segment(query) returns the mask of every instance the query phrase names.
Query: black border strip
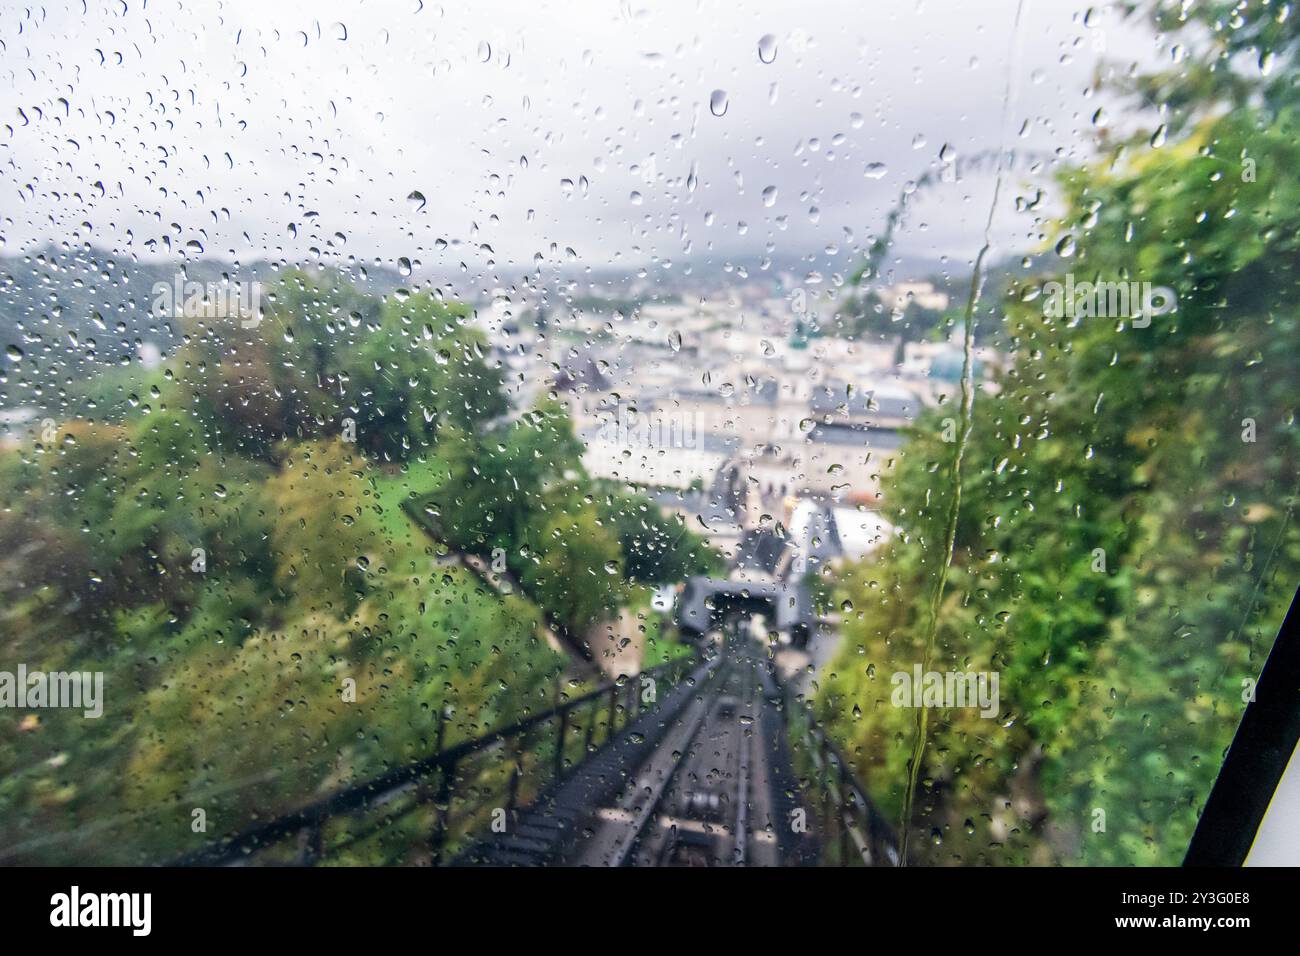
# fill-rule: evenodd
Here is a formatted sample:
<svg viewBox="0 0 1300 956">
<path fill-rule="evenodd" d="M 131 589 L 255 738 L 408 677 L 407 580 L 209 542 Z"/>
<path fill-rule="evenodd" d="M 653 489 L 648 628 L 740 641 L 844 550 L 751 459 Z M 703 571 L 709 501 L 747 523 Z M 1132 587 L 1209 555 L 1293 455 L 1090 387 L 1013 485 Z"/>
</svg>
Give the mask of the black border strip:
<svg viewBox="0 0 1300 956">
<path fill-rule="evenodd" d="M 1183 860 L 1183 866 L 1218 866 L 1237 867 L 1243 865 L 1274 793 L 1300 738 L 1300 593 L 1298 589 L 1258 681 L 1254 700 L 1248 704 Z"/>
</svg>

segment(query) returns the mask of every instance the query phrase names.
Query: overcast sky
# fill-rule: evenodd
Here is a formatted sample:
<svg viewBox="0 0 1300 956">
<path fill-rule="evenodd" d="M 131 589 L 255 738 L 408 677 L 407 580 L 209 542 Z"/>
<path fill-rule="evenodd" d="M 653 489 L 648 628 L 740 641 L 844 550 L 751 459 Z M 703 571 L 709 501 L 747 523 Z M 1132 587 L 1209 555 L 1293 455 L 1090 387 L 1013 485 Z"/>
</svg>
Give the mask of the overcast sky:
<svg viewBox="0 0 1300 956">
<path fill-rule="evenodd" d="M 12 255 L 52 241 L 87 242 L 144 257 L 208 254 L 228 258 L 414 260 L 415 275 L 465 262 L 515 274 L 559 261 L 656 269 L 767 252 L 784 255 L 864 249 L 906 182 L 939 165 L 945 144 L 960 158 L 1006 145 L 1066 162 L 1087 159 L 1095 143 L 1093 75 L 1099 56 L 1125 64 L 1159 55 L 1159 41 L 1100 6 L 1085 25 L 1082 5 L 1062 0 L 1028 0 L 1015 38 L 1016 0 L 876 0 L 872 2 L 472 2 L 286 3 L 257 0 L 187 4 L 134 0 L 82 6 L 74 0 L 67 9 L 9 10 L 0 21 L 0 181 L 3 251 Z M 908 218 L 897 248 L 912 255 L 968 260 L 978 248 L 991 192 L 988 176 L 972 175 L 929 191 Z M 1003 252 L 1032 245 L 1037 218 L 1013 208 L 1036 173 L 1024 165 L 1013 171 L 999 211 L 997 238 Z M 1015 98 L 1004 133 L 1003 96 L 1010 67 Z"/>
</svg>

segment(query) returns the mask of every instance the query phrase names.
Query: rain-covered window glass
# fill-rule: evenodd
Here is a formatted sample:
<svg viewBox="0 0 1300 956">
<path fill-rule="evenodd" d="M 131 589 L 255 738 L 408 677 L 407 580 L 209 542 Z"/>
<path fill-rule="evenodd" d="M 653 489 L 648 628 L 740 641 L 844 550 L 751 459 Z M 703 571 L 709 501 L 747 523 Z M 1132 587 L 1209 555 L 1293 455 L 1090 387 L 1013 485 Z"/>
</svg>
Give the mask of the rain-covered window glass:
<svg viewBox="0 0 1300 956">
<path fill-rule="evenodd" d="M 90 1 L 6 9 L 0 32 L 0 863 L 1017 864 L 1167 864 L 1181 861 L 1300 576 L 1297 522 L 1297 17 L 1286 2 L 996 2 L 511 4 Z"/>
</svg>

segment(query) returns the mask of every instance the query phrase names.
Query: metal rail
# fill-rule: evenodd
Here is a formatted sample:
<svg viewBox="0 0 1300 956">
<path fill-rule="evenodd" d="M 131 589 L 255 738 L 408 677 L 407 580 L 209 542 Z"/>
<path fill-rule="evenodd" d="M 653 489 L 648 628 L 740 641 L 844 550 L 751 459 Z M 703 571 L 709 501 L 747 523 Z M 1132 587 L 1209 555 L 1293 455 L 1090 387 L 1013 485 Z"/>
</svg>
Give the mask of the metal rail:
<svg viewBox="0 0 1300 956">
<path fill-rule="evenodd" d="M 749 791 L 751 771 L 750 764 L 753 739 L 750 734 L 742 734 L 740 742 L 740 752 L 738 756 L 738 764 L 735 809 L 733 857 L 732 865 L 743 866 L 747 861 Z M 745 692 L 742 696 L 745 706 L 752 706 L 755 688 L 753 686 L 754 673 L 752 669 L 745 672 Z"/>
<path fill-rule="evenodd" d="M 710 712 L 712 704 L 707 702 L 700 709 L 685 734 L 686 743 L 681 748 L 669 772 L 655 784 L 647 798 L 628 825 L 628 836 L 611 857 L 609 865 L 615 867 L 624 866 L 642 839 L 651 821 L 656 819 L 665 795 L 684 764 L 693 745 Z"/>
<path fill-rule="evenodd" d="M 743 867 L 748 864 L 749 809 L 753 779 L 750 757 L 751 734 L 733 726 L 731 742 L 734 749 L 735 773 L 731 780 L 729 801 L 722 804 L 733 809 L 729 820 L 712 820 L 706 811 L 685 803 L 668 811 L 664 807 L 669 794 L 680 784 L 683 772 L 696 757 L 696 746 L 703 731 L 712 723 L 716 729 L 736 724 L 739 710 L 754 707 L 755 660 L 743 651 L 739 656 L 724 652 L 724 664 L 704 690 L 697 712 L 685 728 L 681 740 L 664 740 L 659 747 L 659 754 L 666 754 L 670 748 L 669 767 L 655 784 L 649 787 L 637 784 L 638 791 L 646 793 L 646 799 L 627 822 L 627 833 L 619 847 L 606 861 L 611 866 L 626 865 L 638 857 L 653 861 L 656 866 L 673 865 L 683 837 L 679 827 L 703 826 L 712 836 L 711 862 Z M 644 842 L 650 838 L 651 824 L 657 821 L 666 830 L 657 849 L 643 850 Z M 726 720 L 720 717 L 723 698 L 733 693 L 737 696 L 736 709 Z"/>
<path fill-rule="evenodd" d="M 812 802 L 819 813 L 821 824 L 820 849 L 823 863 L 836 863 L 840 865 L 898 866 L 900 862 L 898 844 L 892 828 L 867 795 L 865 787 L 854 773 L 849 762 L 820 725 L 810 707 L 770 670 L 772 681 L 778 689 L 780 713 L 796 758 L 807 772 L 800 779 L 812 792 Z"/>
</svg>

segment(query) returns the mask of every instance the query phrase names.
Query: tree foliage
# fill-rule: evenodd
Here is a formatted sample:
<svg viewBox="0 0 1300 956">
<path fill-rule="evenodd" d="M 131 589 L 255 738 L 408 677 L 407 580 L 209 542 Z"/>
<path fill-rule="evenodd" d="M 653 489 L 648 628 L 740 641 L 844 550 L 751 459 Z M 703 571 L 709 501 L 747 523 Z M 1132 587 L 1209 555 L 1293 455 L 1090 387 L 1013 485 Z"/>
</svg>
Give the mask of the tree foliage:
<svg viewBox="0 0 1300 956">
<path fill-rule="evenodd" d="M 1147 281 L 1176 291 L 1177 311 L 1142 324 L 1125 317 L 1049 317 L 1037 283 L 1025 283 L 1001 303 L 997 316 L 1014 348 L 1008 370 L 975 401 L 972 432 L 964 452 L 955 551 L 934 627 L 933 669 L 999 672 L 1002 714 L 992 722 L 955 708 L 932 715 L 912 825 L 917 856 L 928 861 L 1178 863 L 1300 575 L 1300 538 L 1293 520 L 1300 449 L 1295 428 L 1295 349 L 1300 340 L 1295 87 L 1234 72 L 1217 51 L 1187 77 L 1215 89 L 1188 88 L 1179 135 L 1163 141 L 1146 132 L 1108 158 L 1060 177 L 1066 210 L 1050 239 L 1060 267 L 1080 281 Z M 945 480 L 955 452 L 942 438 L 946 407 L 920 420 L 886 489 L 890 519 L 907 532 L 875 563 L 853 569 L 840 584 L 852 608 L 842 652 L 820 690 L 819 707 L 848 744 L 884 806 L 900 811 L 916 731 L 916 712 L 890 706 L 890 676 L 922 661 L 931 626 L 927 605 L 945 555 L 942 528 L 956 489 Z M 1193 39 L 1215 35 L 1214 50 L 1266 44 L 1282 64 L 1295 56 L 1293 26 L 1278 34 L 1269 7 L 1227 13 L 1227 4 L 1200 5 Z M 1242 22 L 1230 36 L 1216 17 Z"/>
<path fill-rule="evenodd" d="M 0 454 L 4 651 L 34 668 L 104 671 L 109 721 L 89 721 L 63 711 L 0 714 L 0 846 L 23 848 L 27 834 L 45 835 L 23 859 L 155 862 L 322 792 L 429 754 L 438 714 L 453 714 L 452 739 L 477 735 L 550 701 L 561 658 L 542 639 L 543 610 L 579 630 L 616 612 L 626 595 L 619 538 L 600 523 L 580 463 L 581 449 L 563 407 L 548 399 L 510 421 L 498 371 L 466 308 L 423 293 L 377 301 L 330 274 L 285 273 L 272 285 L 260 324 L 188 322 L 184 344 L 169 357 L 147 402 L 120 402 L 130 412 L 115 422 L 72 420 L 56 423 L 53 435 Z M 504 548 L 532 586 L 530 596 L 497 593 L 449 554 L 447 545 L 468 550 Z M 402 501 L 431 497 L 446 501 L 446 541 L 435 541 L 404 518 Z M 187 816 L 195 805 L 207 809 L 213 830 L 194 834 Z"/>
</svg>

